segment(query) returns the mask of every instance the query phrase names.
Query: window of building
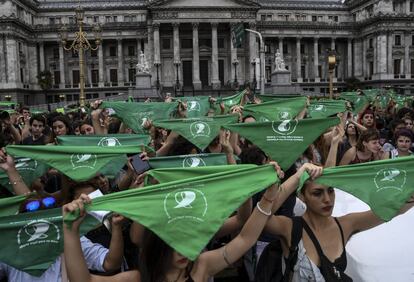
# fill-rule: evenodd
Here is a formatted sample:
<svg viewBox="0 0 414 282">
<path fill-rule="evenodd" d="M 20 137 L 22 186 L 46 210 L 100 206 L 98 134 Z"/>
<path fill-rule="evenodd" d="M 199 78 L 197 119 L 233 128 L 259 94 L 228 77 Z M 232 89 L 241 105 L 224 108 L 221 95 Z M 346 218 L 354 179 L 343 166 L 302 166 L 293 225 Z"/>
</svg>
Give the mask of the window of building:
<svg viewBox="0 0 414 282">
<path fill-rule="evenodd" d="M 162 49 L 168 50 L 171 49 L 171 40 L 168 38 L 163 38 L 162 41 Z"/>
<path fill-rule="evenodd" d="M 117 16 L 113 16 L 113 22 L 117 22 L 118 20 Z"/>
<path fill-rule="evenodd" d="M 412 37 L 411 46 L 414 46 L 414 34 Z"/>
<path fill-rule="evenodd" d="M 91 83 L 94 84 L 98 84 L 99 80 L 99 70 L 95 69 L 92 69 L 91 72 Z"/>
<path fill-rule="evenodd" d="M 129 69 L 128 70 L 128 81 L 131 82 L 135 82 L 136 69 L 135 68 L 131 68 Z"/>
<path fill-rule="evenodd" d="M 369 16 L 372 16 L 373 14 L 374 9 L 374 5 L 371 5 L 367 7 L 367 12 Z"/>
<path fill-rule="evenodd" d="M 113 57 L 117 55 L 117 50 L 116 46 L 110 46 L 109 49 L 109 56 Z"/>
<path fill-rule="evenodd" d="M 53 58 L 55 59 L 59 59 L 59 48 L 53 48 Z"/>
<path fill-rule="evenodd" d="M 112 21 L 112 16 L 105 16 L 105 19 L 106 23 L 112 22 L 113 20 Z"/>
<path fill-rule="evenodd" d="M 265 53 L 270 53 L 271 49 L 270 48 L 270 44 L 269 43 L 265 43 L 265 47 L 264 45 L 265 49 Z"/>
<path fill-rule="evenodd" d="M 394 40 L 394 45 L 397 46 L 401 46 L 401 35 L 395 35 Z"/>
<path fill-rule="evenodd" d="M 317 46 L 319 47 L 317 47 L 318 49 L 318 54 L 321 54 L 322 52 L 322 45 L 320 42 Z"/>
<path fill-rule="evenodd" d="M 73 87 L 78 87 L 78 86 L 80 82 L 80 77 L 79 70 L 72 70 L 72 83 Z"/>
<path fill-rule="evenodd" d="M 285 21 L 289 21 L 290 15 L 285 15 Z"/>
<path fill-rule="evenodd" d="M 401 59 L 395 59 L 394 62 L 394 73 L 395 75 L 399 75 L 401 71 Z"/>
<path fill-rule="evenodd" d="M 323 16 L 318 16 L 318 21 L 323 21 Z"/>
<path fill-rule="evenodd" d="M 265 21 L 266 19 L 266 15 L 261 15 L 261 21 Z"/>
<path fill-rule="evenodd" d="M 54 71 L 53 76 L 54 81 L 54 85 L 59 85 L 61 83 L 60 78 L 60 71 Z"/>
<path fill-rule="evenodd" d="M 305 53 L 305 45 L 304 44 L 300 44 L 300 53 L 303 54 Z"/>
<path fill-rule="evenodd" d="M 313 22 L 317 22 L 317 16 L 312 16 L 312 20 Z"/>
<path fill-rule="evenodd" d="M 369 48 L 373 48 L 373 38 L 370 38 L 369 41 Z"/>
<path fill-rule="evenodd" d="M 266 14 L 266 20 L 268 21 L 272 21 L 273 19 L 273 15 L 272 14 L 268 14 L 267 16 Z"/>
<path fill-rule="evenodd" d="M 78 56 L 79 55 L 77 51 L 73 50 L 72 51 L 72 58 L 77 58 Z"/>
<path fill-rule="evenodd" d="M 97 57 L 97 55 L 98 51 L 96 50 L 90 50 L 91 57 Z"/>
<path fill-rule="evenodd" d="M 339 20 L 338 16 L 328 16 L 328 18 L 329 20 L 334 22 L 338 22 Z"/>
<path fill-rule="evenodd" d="M 200 48 L 201 46 L 206 47 L 207 47 L 211 48 L 212 44 L 211 46 L 211 38 L 201 38 L 199 41 Z"/>
<path fill-rule="evenodd" d="M 192 47 L 192 39 L 181 39 L 181 48 L 186 49 L 191 49 Z"/>
<path fill-rule="evenodd" d="M 372 76 L 374 72 L 374 64 L 371 60 L 371 62 L 369 62 L 369 76 Z"/>
<path fill-rule="evenodd" d="M 55 23 L 55 18 L 51 17 L 49 19 L 49 23 L 50 25 L 54 25 Z"/>
<path fill-rule="evenodd" d="M 124 22 L 131 22 L 131 17 L 129 15 L 125 15 L 124 18 Z"/>
<path fill-rule="evenodd" d="M 110 82 L 115 83 L 119 82 L 118 81 L 118 70 L 116 69 L 110 69 Z"/>
<path fill-rule="evenodd" d="M 288 47 L 286 43 L 283 43 L 283 53 L 284 55 L 290 53 L 288 51 Z"/>
<path fill-rule="evenodd" d="M 318 65 L 318 71 L 317 69 L 318 74 L 317 72 L 316 77 L 322 77 L 322 65 Z"/>
<path fill-rule="evenodd" d="M 69 24 L 75 24 L 76 22 L 75 18 L 73 16 L 69 16 Z"/>
<path fill-rule="evenodd" d="M 414 12 L 414 1 L 410 1 L 410 12 Z"/>
<path fill-rule="evenodd" d="M 217 44 L 218 42 L 218 48 L 220 49 L 224 49 L 225 47 L 224 41 L 225 43 L 224 38 L 218 38 Z"/>
<path fill-rule="evenodd" d="M 306 78 L 306 65 L 302 65 L 301 68 L 301 76 L 302 78 Z"/>
<path fill-rule="evenodd" d="M 100 22 L 99 21 L 99 16 L 94 16 L 93 18 L 93 22 L 96 23 Z"/>
<path fill-rule="evenodd" d="M 135 49 L 136 51 L 135 46 L 129 45 L 128 48 L 128 56 L 135 56 L 136 54 Z"/>
<path fill-rule="evenodd" d="M 411 59 L 411 72 L 410 72 L 413 76 L 414 74 L 414 59 Z"/>
</svg>

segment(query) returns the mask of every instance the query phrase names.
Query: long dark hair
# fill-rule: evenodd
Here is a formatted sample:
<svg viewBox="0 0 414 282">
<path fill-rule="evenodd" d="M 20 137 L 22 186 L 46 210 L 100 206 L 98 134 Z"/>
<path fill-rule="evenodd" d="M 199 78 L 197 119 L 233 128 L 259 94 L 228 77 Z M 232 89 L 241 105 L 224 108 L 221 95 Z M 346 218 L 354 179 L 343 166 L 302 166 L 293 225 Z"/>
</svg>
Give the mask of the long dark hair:
<svg viewBox="0 0 414 282">
<path fill-rule="evenodd" d="M 174 250 L 153 232 L 146 228 L 144 232 L 142 244 L 142 248 L 140 252 L 139 261 L 139 269 L 141 276 L 141 281 L 146 282 L 163 282 L 166 280 L 166 276 L 167 272 L 171 266 L 173 257 Z M 186 275 L 190 274 L 189 273 L 188 268 Z"/>
<path fill-rule="evenodd" d="M 356 146 L 357 150 L 362 151 L 366 150 L 365 149 L 363 142 L 368 142 L 372 140 L 379 140 L 380 138 L 379 134 L 377 130 L 373 128 L 368 128 L 368 129 L 362 132 L 358 139 Z"/>
</svg>

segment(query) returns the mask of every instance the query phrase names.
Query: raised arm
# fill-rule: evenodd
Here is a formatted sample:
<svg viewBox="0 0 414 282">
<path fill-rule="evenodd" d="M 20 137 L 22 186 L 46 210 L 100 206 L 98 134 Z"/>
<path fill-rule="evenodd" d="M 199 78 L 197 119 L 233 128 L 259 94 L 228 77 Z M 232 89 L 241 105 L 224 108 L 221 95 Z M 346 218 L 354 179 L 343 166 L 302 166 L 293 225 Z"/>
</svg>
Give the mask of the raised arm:
<svg viewBox="0 0 414 282">
<path fill-rule="evenodd" d="M 10 184 L 11 184 L 16 195 L 22 195 L 28 193 L 32 192 L 31 191 L 27 186 L 20 175 L 15 166 L 14 159 L 10 155 L 6 155 L 3 151 L 0 150 L 0 169 L 4 170 L 8 176 Z"/>
<path fill-rule="evenodd" d="M 124 217 L 119 215 L 114 215 L 111 219 L 111 230 L 112 228 L 111 239 L 108 253 L 104 259 L 103 268 L 107 271 L 112 271 L 120 269 L 123 261 L 124 253 L 124 243 L 122 231 L 122 222 L 124 221 Z"/>
<path fill-rule="evenodd" d="M 334 128 L 332 135 L 330 149 L 325 163 L 325 167 L 332 167 L 336 166 L 337 158 L 338 147 L 343 138 L 344 132 L 345 134 L 343 127 L 339 125 Z"/>
</svg>

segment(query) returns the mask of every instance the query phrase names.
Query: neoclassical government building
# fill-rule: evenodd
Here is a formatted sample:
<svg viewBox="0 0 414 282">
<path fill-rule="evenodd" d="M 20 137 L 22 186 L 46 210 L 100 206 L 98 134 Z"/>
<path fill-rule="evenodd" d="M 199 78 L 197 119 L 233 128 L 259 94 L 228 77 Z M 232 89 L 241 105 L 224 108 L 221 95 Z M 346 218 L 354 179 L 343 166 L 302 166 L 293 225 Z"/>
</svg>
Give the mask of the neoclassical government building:
<svg viewBox="0 0 414 282">
<path fill-rule="evenodd" d="M 279 50 L 291 75 L 292 83 L 305 92 L 326 93 L 328 86 L 328 69 L 327 58 L 329 50 L 335 50 L 337 61 L 334 77 L 335 87 L 342 91 L 350 78 L 359 80 L 363 87 L 377 87 L 391 85 L 405 88 L 406 93 L 413 93 L 414 83 L 414 0 L 408 0 L 162 0 L 26 0 L 1 0 L 0 5 L 0 100 L 9 99 L 27 104 L 58 102 L 59 98 L 69 102 L 78 100 L 80 75 L 78 53 L 65 51 L 62 46 L 59 32 L 63 24 L 69 28 L 69 36 L 77 30 L 75 10 L 79 5 L 85 10 L 84 23 L 89 36 L 93 44 L 92 28 L 99 23 L 102 29 L 100 47 L 95 51 L 86 51 L 85 56 L 85 76 L 86 98 L 103 98 L 135 90 L 136 65 L 142 51 L 145 55 L 151 72 L 151 84 L 154 91 L 171 92 L 179 85 L 179 90 L 201 93 L 205 91 L 225 91 L 233 88 L 235 79 L 240 85 L 260 80 L 259 53 L 261 47 L 255 34 L 247 31 L 240 45 L 236 47 L 232 44 L 231 28 L 242 25 L 246 28 L 260 32 L 263 37 L 265 57 L 264 77 L 266 86 L 270 86 L 271 74 L 275 67 L 275 52 Z"/>
</svg>

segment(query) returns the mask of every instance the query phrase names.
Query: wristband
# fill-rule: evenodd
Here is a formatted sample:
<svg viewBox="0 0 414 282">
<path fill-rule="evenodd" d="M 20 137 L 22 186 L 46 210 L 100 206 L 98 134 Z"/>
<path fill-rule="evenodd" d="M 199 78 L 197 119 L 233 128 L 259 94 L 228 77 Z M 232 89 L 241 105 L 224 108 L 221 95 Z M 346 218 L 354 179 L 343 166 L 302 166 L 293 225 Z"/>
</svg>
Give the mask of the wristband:
<svg viewBox="0 0 414 282">
<path fill-rule="evenodd" d="M 256 206 L 260 213 L 264 214 L 262 215 L 271 216 L 272 214 L 272 212 L 271 211 L 267 212 L 263 210 L 260 206 L 259 202 L 257 202 Z"/>
</svg>

